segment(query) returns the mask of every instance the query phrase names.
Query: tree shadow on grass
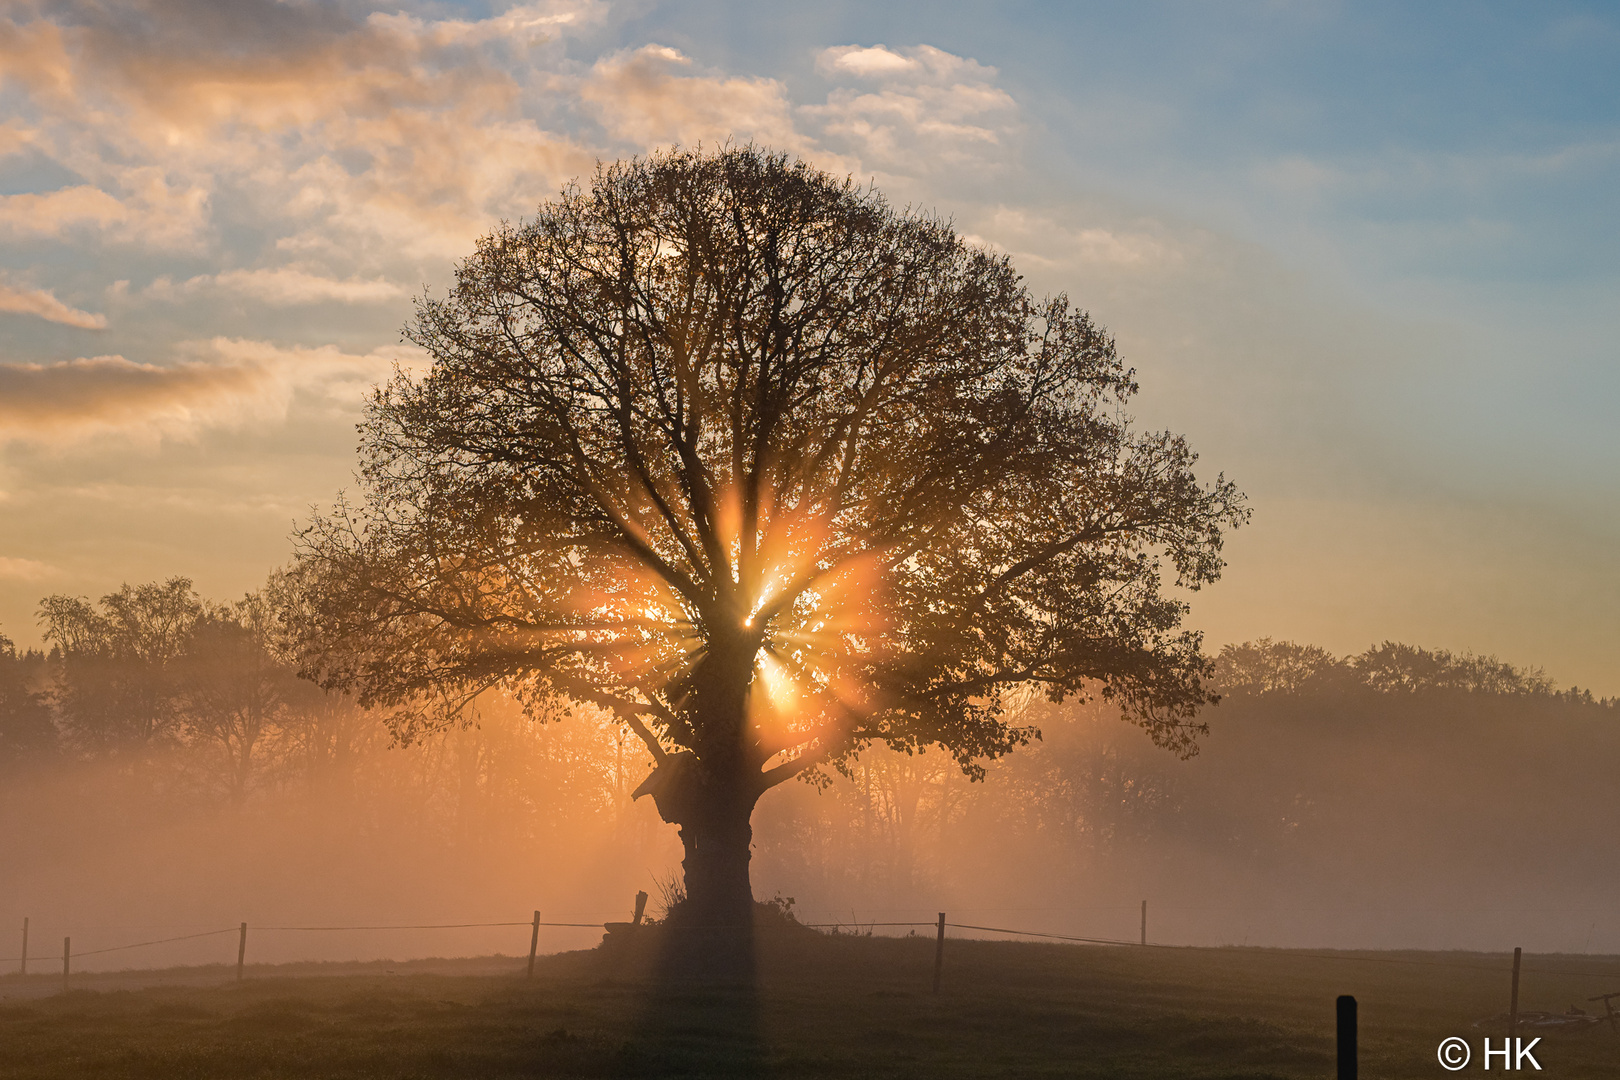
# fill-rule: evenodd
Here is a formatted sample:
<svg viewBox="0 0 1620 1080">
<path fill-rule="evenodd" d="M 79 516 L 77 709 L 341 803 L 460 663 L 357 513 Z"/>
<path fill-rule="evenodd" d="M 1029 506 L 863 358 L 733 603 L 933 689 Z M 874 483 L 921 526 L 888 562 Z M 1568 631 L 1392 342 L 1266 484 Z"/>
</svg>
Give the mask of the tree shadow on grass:
<svg viewBox="0 0 1620 1080">
<path fill-rule="evenodd" d="M 604 941 L 604 958 L 622 974 L 643 979 L 644 992 L 614 1074 L 624 1077 L 769 1077 L 772 1073 L 761 1025 L 761 1001 L 756 952 L 756 927 L 692 927 L 677 924 L 635 929 L 624 942 Z"/>
</svg>

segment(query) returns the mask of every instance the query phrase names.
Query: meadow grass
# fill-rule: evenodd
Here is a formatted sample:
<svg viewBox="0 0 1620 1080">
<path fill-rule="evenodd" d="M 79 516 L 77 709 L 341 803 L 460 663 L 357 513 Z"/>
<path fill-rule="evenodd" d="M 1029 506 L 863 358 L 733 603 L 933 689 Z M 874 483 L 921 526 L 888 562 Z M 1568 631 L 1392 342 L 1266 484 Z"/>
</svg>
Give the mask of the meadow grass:
<svg viewBox="0 0 1620 1080">
<path fill-rule="evenodd" d="M 673 1076 L 876 1077 L 1323 1078 L 1334 1074 L 1334 1000 L 1342 992 L 1359 998 L 1363 1079 L 1471 1075 L 1479 1071 L 1479 1032 L 1470 1023 L 1507 1008 L 1509 958 L 1503 955 L 1418 953 L 1315 953 L 1259 949 L 1149 949 L 956 940 L 948 941 L 942 993 L 931 993 L 934 944 L 929 938 L 814 937 L 762 942 L 754 985 L 667 984 L 650 979 L 636 960 L 590 952 L 542 958 L 531 983 L 514 960 L 509 974 L 387 974 L 375 965 L 355 974 L 312 976 L 293 966 L 250 968 L 248 980 L 201 985 L 91 990 L 24 999 L 15 978 L 0 979 L 0 1076 L 11 1078 L 452 1078 Z M 1617 957 L 1526 957 L 1520 1007 L 1558 1011 L 1620 986 Z M 1620 1038 L 1605 1025 L 1543 1039 L 1534 1052 L 1548 1078 L 1607 1077 L 1620 1073 Z M 1473 1043 L 1475 1061 L 1459 1075 L 1440 1069 L 1435 1048 L 1451 1034 Z"/>
</svg>

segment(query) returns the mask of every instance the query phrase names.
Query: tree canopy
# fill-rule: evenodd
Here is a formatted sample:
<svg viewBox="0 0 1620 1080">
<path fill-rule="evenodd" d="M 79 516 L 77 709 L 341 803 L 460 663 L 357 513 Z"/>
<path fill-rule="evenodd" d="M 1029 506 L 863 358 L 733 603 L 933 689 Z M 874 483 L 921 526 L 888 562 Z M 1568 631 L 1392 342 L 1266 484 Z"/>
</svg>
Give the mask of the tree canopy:
<svg viewBox="0 0 1620 1080">
<path fill-rule="evenodd" d="M 1192 751 L 1211 667 L 1167 582 L 1193 590 L 1219 576 L 1222 532 L 1246 518 L 1243 498 L 1225 478 L 1201 485 L 1182 436 L 1135 429 L 1124 408 L 1138 387 L 1108 334 L 1064 297 L 1033 297 L 1007 258 L 965 242 L 941 219 L 891 208 L 877 192 L 754 147 L 664 153 L 600 167 L 588 189 L 571 185 L 527 222 L 504 225 L 479 241 L 444 299 L 423 298 L 406 336 L 434 359 L 425 377 L 399 376 L 376 391 L 361 429 L 360 497 L 316 518 L 303 535 L 307 666 L 320 681 L 396 707 L 403 736 L 444 719 L 413 705 L 503 684 L 534 701 L 557 697 L 610 709 L 643 739 L 659 766 L 643 787 L 683 832 L 689 890 L 747 894 L 747 817 L 763 791 L 815 765 L 839 765 L 875 741 L 908 751 L 941 746 L 971 772 L 1030 738 L 1009 706 L 1012 694 L 1103 694 L 1167 748 Z"/>
</svg>

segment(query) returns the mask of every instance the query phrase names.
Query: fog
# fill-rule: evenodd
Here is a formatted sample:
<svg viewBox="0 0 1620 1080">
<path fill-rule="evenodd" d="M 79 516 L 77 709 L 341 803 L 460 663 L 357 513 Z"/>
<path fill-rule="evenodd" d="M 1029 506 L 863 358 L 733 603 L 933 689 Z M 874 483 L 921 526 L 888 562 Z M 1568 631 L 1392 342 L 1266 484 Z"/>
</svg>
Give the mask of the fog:
<svg viewBox="0 0 1620 1080">
<path fill-rule="evenodd" d="M 1134 942 L 1146 899 L 1150 941 L 1168 944 L 1620 952 L 1614 846 L 1620 742 L 1617 706 L 1495 661 L 1386 645 L 1350 659 L 1296 645 L 1257 642 L 1223 651 L 1218 676 L 1224 695 L 1193 758 L 1176 759 L 1102 701 L 1028 704 L 1019 720 L 1041 736 L 972 783 L 947 755 L 870 749 L 851 769 L 769 791 L 755 813 L 755 896 L 790 901 L 800 920 L 892 934 L 946 911 L 954 923 Z M 679 872 L 680 842 L 648 801 L 629 798 L 652 765 L 640 743 L 606 716 L 581 706 L 529 713 L 499 691 L 483 694 L 449 729 L 401 746 L 377 712 L 295 680 L 267 637 L 249 649 L 205 651 L 196 635 L 137 660 L 108 636 L 94 656 L 58 635 L 51 656 L 0 648 L 0 967 L 13 971 L 27 917 L 32 971 L 54 970 L 64 935 L 73 937 L 74 971 L 235 962 L 238 923 L 249 923 L 249 963 L 526 953 L 534 910 L 549 924 L 539 938 L 542 953 L 593 946 L 604 920 L 628 918 L 638 889 L 651 893 L 656 916 Z M 189 625 L 252 627 L 251 611 L 195 601 Z M 277 929 L 471 923 L 512 925 L 403 930 Z M 212 931 L 219 934 L 116 952 L 100 949 Z"/>
<path fill-rule="evenodd" d="M 515 714 L 479 714 L 479 727 L 454 731 L 408 748 L 395 747 L 381 723 L 357 710 L 347 757 L 320 774 L 270 776 L 239 806 L 186 788 L 197 757 L 179 748 L 146 764 L 141 773 L 106 763 L 58 763 L 8 784 L 0 805 L 5 827 L 0 844 L 0 917 L 17 928 L 29 916 L 33 971 L 59 966 L 62 937 L 73 936 L 74 970 L 235 961 L 238 923 L 250 923 L 250 962 L 525 954 L 533 909 L 548 922 L 590 922 L 629 917 L 633 893 L 678 859 L 678 844 L 624 794 L 640 777 L 615 766 L 620 740 L 592 717 L 541 726 Z M 522 926 L 412 931 L 275 931 L 269 927 L 493 923 L 520 922 Z M 595 945 L 598 929 L 546 928 L 542 952 Z M 229 928 L 229 934 L 101 955 L 84 955 L 104 947 Z M 0 956 L 17 957 L 18 934 L 7 933 Z"/>
<path fill-rule="evenodd" d="M 1042 729 L 1043 740 L 992 768 L 983 785 L 968 785 L 941 760 L 877 757 L 869 771 L 900 796 L 903 827 L 880 835 L 877 858 L 862 859 L 863 830 L 828 828 L 840 805 L 858 807 L 865 792 L 851 784 L 834 800 L 796 791 L 759 814 L 769 847 L 759 860 L 758 880 L 791 882 L 802 907 L 850 918 L 853 897 L 866 898 L 871 916 L 925 917 L 936 904 L 956 922 L 1131 941 L 1139 939 L 1142 900 L 1148 901 L 1148 940 L 1168 944 L 1607 952 L 1620 952 L 1620 923 L 1613 900 L 1620 877 L 1612 831 L 1620 801 L 1613 780 L 1620 758 L 1615 708 L 1579 697 L 1427 688 L 1383 691 L 1329 682 L 1314 688 L 1232 693 L 1206 716 L 1211 728 L 1196 757 L 1183 762 L 1157 749 L 1105 707 L 1040 707 L 1027 718 Z M 796 839 L 808 832 L 848 853 L 811 866 Z"/>
</svg>

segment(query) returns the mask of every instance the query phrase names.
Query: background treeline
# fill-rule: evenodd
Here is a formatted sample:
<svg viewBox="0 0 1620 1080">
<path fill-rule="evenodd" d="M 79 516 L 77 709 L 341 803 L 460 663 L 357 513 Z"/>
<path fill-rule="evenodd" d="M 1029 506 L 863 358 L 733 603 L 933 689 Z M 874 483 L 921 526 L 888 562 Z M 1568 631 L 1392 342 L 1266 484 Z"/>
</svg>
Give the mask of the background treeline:
<svg viewBox="0 0 1620 1080">
<path fill-rule="evenodd" d="M 640 761 L 626 758 L 623 738 L 587 709 L 566 726 L 506 722 L 521 718 L 499 695 L 488 695 L 460 712 L 461 727 L 429 745 L 398 749 L 381 716 L 299 677 L 295 643 L 286 628 L 297 594 L 279 574 L 262 589 L 230 604 L 205 601 L 186 578 L 123 588 L 93 603 L 83 598 L 50 595 L 41 601 L 39 623 L 50 652 L 18 652 L 10 639 L 0 639 L 0 774 L 15 778 L 93 764 L 100 784 L 118 776 L 122 794 L 191 811 L 214 807 L 240 807 L 298 792 L 361 802 L 405 786 L 430 813 L 412 820 L 429 835 L 447 830 L 473 836 L 475 804 L 506 797 L 501 818 L 564 829 L 576 818 L 611 813 L 641 778 Z M 513 813 L 524 803 L 539 814 Z"/>
<path fill-rule="evenodd" d="M 1571 951 L 1620 951 L 1620 702 L 1557 686 L 1543 674 L 1496 660 L 1386 642 L 1349 658 L 1295 643 L 1262 640 L 1223 648 L 1218 658 L 1221 704 L 1206 714 L 1212 730 L 1189 762 L 1165 754 L 1098 704 L 1031 704 L 1025 721 L 1042 731 L 1042 740 L 994 766 L 985 785 L 970 785 L 939 755 L 875 760 L 833 801 L 798 792 L 791 801 L 761 807 L 782 843 L 771 850 L 804 881 L 834 875 L 818 893 L 874 895 L 890 885 L 897 908 L 907 896 L 961 897 L 1016 926 L 1040 918 L 1088 934 L 1135 939 L 1139 899 L 1152 898 L 1154 935 L 1165 941 L 1316 946 L 1531 947 Z M 886 881 L 857 880 L 877 870 Z"/>
<path fill-rule="evenodd" d="M 50 595 L 40 604 L 40 628 L 48 650 L 19 650 L 0 639 L 0 918 L 29 914 L 55 923 L 153 928 L 245 918 L 353 923 L 478 921 L 548 905 L 554 914 L 621 907 L 678 844 L 628 796 L 650 767 L 639 741 L 590 709 L 533 718 L 500 694 L 489 693 L 459 711 L 460 723 L 441 735 L 398 746 L 381 714 L 299 678 L 295 645 L 286 629 L 297 592 L 278 574 L 262 589 L 229 604 L 205 601 L 185 578 L 122 588 L 98 600 Z M 363 955 L 375 944 L 386 956 L 399 942 L 336 938 L 313 943 L 336 957 Z M 422 948 L 490 951 L 482 943 L 423 939 Z"/>
<path fill-rule="evenodd" d="M 1139 899 L 1152 899 L 1154 936 L 1167 940 L 1327 945 L 1502 945 L 1620 950 L 1620 921 L 1610 915 L 1620 878 L 1613 834 L 1620 810 L 1620 706 L 1495 659 L 1386 643 L 1346 658 L 1309 646 L 1264 640 L 1223 648 L 1217 665 L 1223 703 L 1206 714 L 1212 730 L 1193 760 L 1176 760 L 1099 703 L 1031 701 L 1023 716 L 1043 737 L 970 783 L 944 754 L 873 752 L 823 786 L 793 784 L 763 801 L 756 817 L 755 888 L 796 897 L 800 911 L 818 918 L 877 919 L 947 906 L 1002 924 L 1134 938 Z M 296 600 L 282 577 L 231 604 L 204 601 L 185 578 L 124 588 L 97 601 L 52 595 L 40 604 L 45 653 L 0 641 L 0 909 L 169 926 L 182 908 L 201 920 L 245 916 L 458 921 L 545 906 L 551 913 L 617 911 L 632 891 L 671 879 L 680 854 L 673 830 L 628 796 L 651 766 L 637 740 L 590 708 L 533 717 L 497 692 L 479 697 L 450 731 L 398 747 L 380 716 L 300 679 L 285 617 Z M 356 955 L 357 942 L 331 941 L 333 955 Z M 422 941 L 425 951 L 480 947 Z"/>
</svg>

